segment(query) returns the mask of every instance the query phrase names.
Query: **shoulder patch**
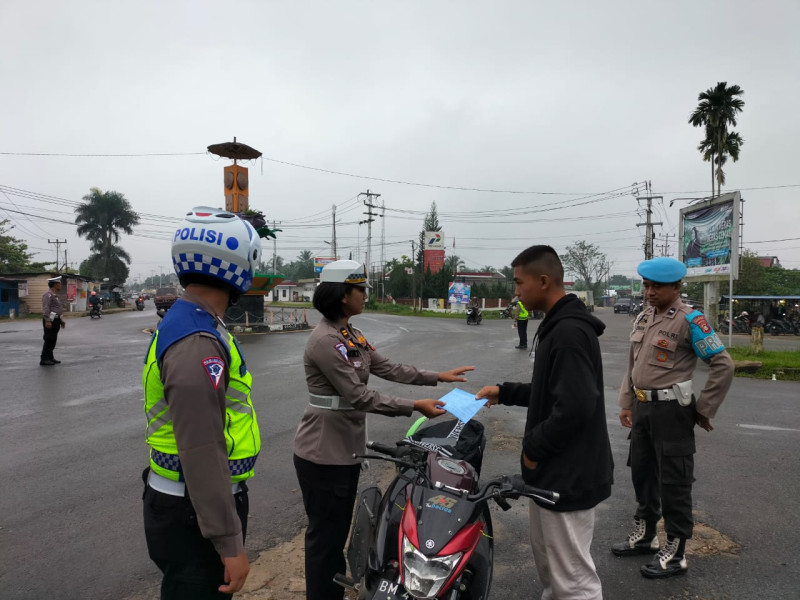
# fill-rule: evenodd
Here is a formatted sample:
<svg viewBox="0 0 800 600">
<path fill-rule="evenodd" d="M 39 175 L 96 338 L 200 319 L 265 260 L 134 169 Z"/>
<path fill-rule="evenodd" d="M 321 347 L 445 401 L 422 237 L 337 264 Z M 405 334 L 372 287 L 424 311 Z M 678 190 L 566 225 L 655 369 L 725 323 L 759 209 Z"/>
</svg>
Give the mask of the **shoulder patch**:
<svg viewBox="0 0 800 600">
<path fill-rule="evenodd" d="M 335 349 L 340 353 L 345 360 L 345 361 L 349 362 L 348 353 L 347 347 L 346 347 L 344 343 L 339 343 L 335 345 Z"/>
<path fill-rule="evenodd" d="M 225 369 L 224 361 L 219 357 L 210 357 L 203 359 L 202 364 L 210 378 L 210 379 L 215 390 L 217 389 L 224 373 L 224 367 Z"/>
<path fill-rule="evenodd" d="M 701 359 L 706 360 L 726 349 L 725 348 L 718 336 L 710 326 L 704 316 L 700 311 L 694 310 L 685 316 L 689 324 L 692 342 L 692 347 L 696 355 Z"/>
</svg>

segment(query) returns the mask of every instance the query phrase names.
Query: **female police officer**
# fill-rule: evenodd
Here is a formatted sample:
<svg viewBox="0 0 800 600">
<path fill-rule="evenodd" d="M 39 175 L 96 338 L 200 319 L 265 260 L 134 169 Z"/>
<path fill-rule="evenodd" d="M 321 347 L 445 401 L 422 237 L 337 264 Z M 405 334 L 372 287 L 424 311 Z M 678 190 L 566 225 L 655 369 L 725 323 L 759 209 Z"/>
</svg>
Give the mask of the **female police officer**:
<svg viewBox="0 0 800 600">
<path fill-rule="evenodd" d="M 294 442 L 294 462 L 309 522 L 305 538 L 306 596 L 308 600 L 329 600 L 343 597 L 343 589 L 333 582 L 334 574 L 346 572 L 343 553 L 356 496 L 361 460 L 352 456 L 365 453 L 367 411 L 391 416 L 410 415 L 414 409 L 431 418 L 443 414 L 442 402 L 434 399 L 414 400 L 400 398 L 366 388 L 370 373 L 391 381 L 420 385 L 466 381 L 462 374 L 475 368 L 466 366 L 439 373 L 418 369 L 410 365 L 394 364 L 379 354 L 349 322 L 350 318 L 362 312 L 366 301 L 368 284 L 364 265 L 350 259 L 331 262 L 323 268 L 313 300 L 314 306 L 324 317 L 306 342 L 304 365 L 309 393 L 309 402 L 297 430 Z"/>
</svg>

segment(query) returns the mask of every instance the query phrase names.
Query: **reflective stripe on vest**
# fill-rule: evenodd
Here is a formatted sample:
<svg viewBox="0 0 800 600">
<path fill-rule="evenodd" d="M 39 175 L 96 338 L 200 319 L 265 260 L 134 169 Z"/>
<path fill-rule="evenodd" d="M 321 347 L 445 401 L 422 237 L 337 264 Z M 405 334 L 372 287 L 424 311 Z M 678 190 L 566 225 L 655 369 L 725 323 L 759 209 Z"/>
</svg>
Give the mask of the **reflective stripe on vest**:
<svg viewBox="0 0 800 600">
<path fill-rule="evenodd" d="M 260 450 L 261 443 L 257 419 L 250 397 L 252 377 L 245 367 L 243 359 L 233 336 L 224 331 L 226 345 L 230 348 L 229 383 L 226 393 L 226 410 L 224 430 L 232 484 L 253 477 L 253 468 Z M 171 324 L 166 318 L 154 335 L 146 359 L 143 374 L 143 385 L 145 393 L 144 411 L 147 420 L 146 439 L 151 448 L 150 464 L 153 471 L 162 476 L 175 481 L 184 481 L 168 405 L 165 398 L 156 352 L 157 341 L 163 327 L 186 325 L 178 314 Z M 193 332 L 204 331 L 202 327 Z M 174 305 L 167 316 L 175 309 Z"/>
</svg>

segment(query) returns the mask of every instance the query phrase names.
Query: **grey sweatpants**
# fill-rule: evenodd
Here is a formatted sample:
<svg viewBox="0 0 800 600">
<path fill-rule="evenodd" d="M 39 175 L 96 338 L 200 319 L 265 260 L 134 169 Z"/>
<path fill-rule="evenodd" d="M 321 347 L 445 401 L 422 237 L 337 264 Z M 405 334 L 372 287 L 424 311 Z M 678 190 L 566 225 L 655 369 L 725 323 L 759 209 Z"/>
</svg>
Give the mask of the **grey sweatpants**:
<svg viewBox="0 0 800 600">
<path fill-rule="evenodd" d="M 602 587 L 590 551 L 594 527 L 595 509 L 567 512 L 557 512 L 542 508 L 531 499 L 530 504 L 530 526 L 531 544 L 537 570 L 544 589 L 541 600 L 602 600 Z"/>
</svg>

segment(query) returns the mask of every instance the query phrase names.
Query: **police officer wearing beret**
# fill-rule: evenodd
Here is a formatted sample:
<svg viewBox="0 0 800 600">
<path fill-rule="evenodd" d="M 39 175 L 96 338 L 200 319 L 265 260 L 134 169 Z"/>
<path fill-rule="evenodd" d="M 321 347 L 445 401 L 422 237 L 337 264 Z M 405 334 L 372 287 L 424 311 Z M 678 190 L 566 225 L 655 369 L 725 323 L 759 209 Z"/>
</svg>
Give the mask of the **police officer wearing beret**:
<svg viewBox="0 0 800 600">
<path fill-rule="evenodd" d="M 415 385 L 435 386 L 439 382 L 464 382 L 463 374 L 475 368 L 466 366 L 442 372 L 422 370 L 410 365 L 392 363 L 380 354 L 350 322 L 350 318 L 361 313 L 366 303 L 368 286 L 365 265 L 351 260 L 329 262 L 323 269 L 313 299 L 314 307 L 324 316 L 309 338 L 305 347 L 304 366 L 309 395 L 308 402 L 294 439 L 294 462 L 308 519 L 305 540 L 306 599 L 311 600 L 333 600 L 344 597 L 344 589 L 333 582 L 335 573 L 345 573 L 346 564 L 343 553 L 356 497 L 362 459 L 354 457 L 366 453 L 366 413 L 375 413 L 390 416 L 409 416 L 415 410 L 430 418 L 444 413 L 442 401 L 432 398 L 417 400 L 402 398 L 367 388 L 368 378 L 373 374 L 386 380 Z"/>
<path fill-rule="evenodd" d="M 694 432 L 695 423 L 708 432 L 713 430 L 711 423 L 731 384 L 734 373 L 733 362 L 703 314 L 680 301 L 681 280 L 687 272 L 684 264 L 672 258 L 662 257 L 642 262 L 638 267 L 649 306 L 635 319 L 627 371 L 620 387 L 620 420 L 623 427 L 631 428 L 629 463 L 638 506 L 634 518 L 634 529 L 626 541 L 612 546 L 612 552 L 618 556 L 656 553 L 652 560 L 640 568 L 646 578 L 664 578 L 686 572 L 685 543 L 693 533 L 692 492 L 695 447 Z M 708 381 L 695 399 L 692 378 L 698 357 L 709 366 Z M 667 542 L 661 546 L 656 533 L 656 524 L 663 515 Z"/>
</svg>

